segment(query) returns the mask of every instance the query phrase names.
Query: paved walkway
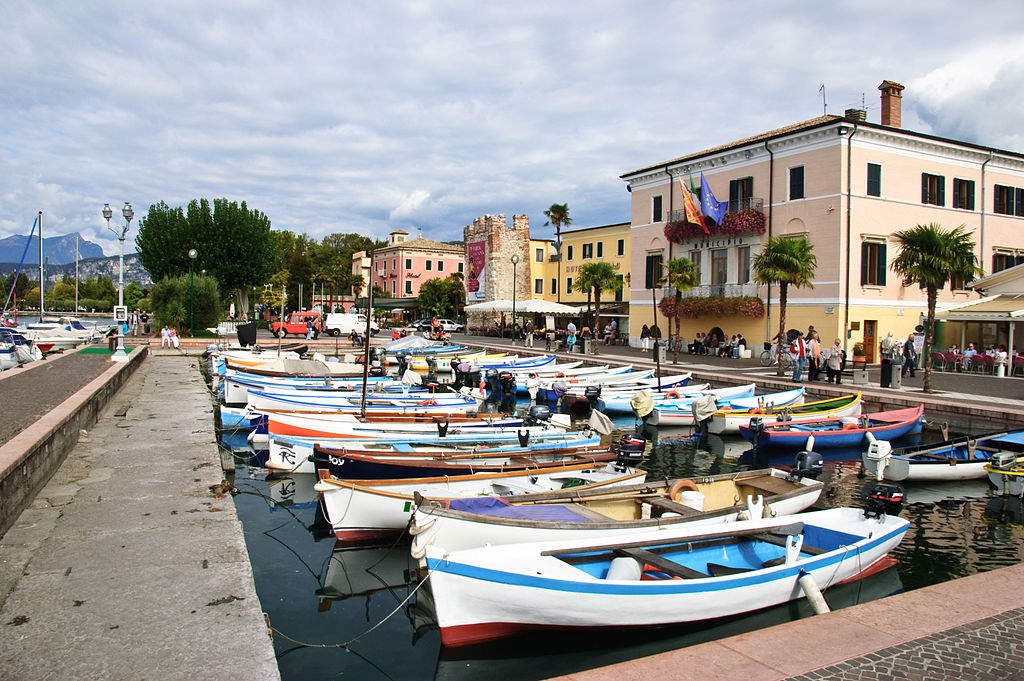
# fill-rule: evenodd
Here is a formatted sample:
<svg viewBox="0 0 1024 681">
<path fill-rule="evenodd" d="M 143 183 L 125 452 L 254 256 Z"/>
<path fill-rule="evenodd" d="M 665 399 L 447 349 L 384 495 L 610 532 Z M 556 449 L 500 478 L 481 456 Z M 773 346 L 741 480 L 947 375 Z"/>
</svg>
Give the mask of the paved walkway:
<svg viewBox="0 0 1024 681">
<path fill-rule="evenodd" d="M 59 679 L 240 679 L 254 681 L 279 679 L 272 645 L 265 629 L 240 524 L 231 495 L 215 497 L 209 487 L 223 480 L 214 439 L 210 397 L 192 358 L 147 359 L 66 459 L 57 473 L 0 541 L 0 679 L 24 681 Z"/>
</svg>

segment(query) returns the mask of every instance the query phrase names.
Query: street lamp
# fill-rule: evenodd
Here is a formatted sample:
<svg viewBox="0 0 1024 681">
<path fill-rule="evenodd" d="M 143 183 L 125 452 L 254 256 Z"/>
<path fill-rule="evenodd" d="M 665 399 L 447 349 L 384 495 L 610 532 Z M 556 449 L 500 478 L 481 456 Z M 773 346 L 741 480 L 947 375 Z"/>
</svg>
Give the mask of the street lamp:
<svg viewBox="0 0 1024 681">
<path fill-rule="evenodd" d="M 510 259 L 513 267 L 513 280 L 512 303 L 512 344 L 514 345 L 516 341 L 516 303 L 517 267 L 520 259 L 518 254 L 513 254 Z"/>
<path fill-rule="evenodd" d="M 102 210 L 102 214 L 107 223 L 108 230 L 112 232 L 119 241 L 119 270 L 118 293 L 118 307 L 123 309 L 124 301 L 124 243 L 130 223 L 134 216 L 134 211 L 129 203 L 125 202 L 122 212 L 125 222 L 124 227 L 110 227 L 110 221 L 114 213 L 109 204 L 105 204 Z M 116 361 L 127 361 L 127 355 L 124 346 L 123 323 L 115 319 L 118 326 L 117 347 L 111 358 Z"/>
<path fill-rule="evenodd" d="M 194 336 L 194 324 L 193 291 L 194 279 L 193 266 L 198 254 L 197 250 L 193 248 L 188 251 L 188 256 L 190 260 L 189 265 L 190 269 L 189 272 L 189 328 L 190 334 Z"/>
</svg>

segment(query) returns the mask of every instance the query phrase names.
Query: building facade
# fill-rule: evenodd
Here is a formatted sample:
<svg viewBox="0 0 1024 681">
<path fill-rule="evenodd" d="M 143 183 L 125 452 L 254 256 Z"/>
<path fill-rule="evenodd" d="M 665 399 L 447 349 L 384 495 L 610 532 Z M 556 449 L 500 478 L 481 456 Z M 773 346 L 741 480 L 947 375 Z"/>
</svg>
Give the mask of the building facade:
<svg viewBox="0 0 1024 681">
<path fill-rule="evenodd" d="M 421 287 L 426 281 L 464 273 L 465 250 L 462 246 L 438 242 L 420 237 L 409 240 L 407 231 L 395 230 L 389 234 L 389 245 L 372 253 L 372 266 L 365 254 L 360 252 L 353 255 L 353 273 L 366 261 L 371 285 L 378 286 L 394 298 L 414 298 L 418 296 Z"/>
<path fill-rule="evenodd" d="M 947 228 L 963 225 L 972 233 L 981 266 L 987 274 L 1024 261 L 1024 244 L 1017 235 L 1024 224 L 1024 155 L 902 129 L 900 111 L 903 87 L 888 80 L 881 84 L 882 122 L 867 122 L 864 110 L 848 110 L 845 116 L 824 116 L 623 174 L 631 193 L 631 329 L 653 322 L 655 303 L 676 293 L 660 284 L 663 263 L 674 257 L 686 257 L 698 263 L 702 285 L 681 295 L 716 299 L 691 308 L 697 316 L 683 318 L 682 338 L 719 327 L 727 336 L 740 331 L 752 345 L 774 337 L 778 324 L 778 288 L 754 284 L 752 263 L 768 236 L 806 236 L 812 245 L 818 262 L 813 288 L 789 289 L 786 327 L 805 329 L 812 324 L 827 342 L 839 337 L 847 348 L 862 341 L 870 361 L 877 357 L 877 342 L 889 332 L 904 337 L 919 323 L 927 302 L 917 286 L 905 287 L 890 267 L 898 252 L 892 233 L 922 223 L 937 223 Z M 729 202 L 727 218 L 704 234 L 683 225 L 681 181 L 699 186 L 702 172 L 717 200 Z M 946 307 L 977 297 L 963 282 L 951 282 L 938 299 Z M 759 298 L 765 313 L 757 316 L 757 305 L 736 304 Z"/>
</svg>

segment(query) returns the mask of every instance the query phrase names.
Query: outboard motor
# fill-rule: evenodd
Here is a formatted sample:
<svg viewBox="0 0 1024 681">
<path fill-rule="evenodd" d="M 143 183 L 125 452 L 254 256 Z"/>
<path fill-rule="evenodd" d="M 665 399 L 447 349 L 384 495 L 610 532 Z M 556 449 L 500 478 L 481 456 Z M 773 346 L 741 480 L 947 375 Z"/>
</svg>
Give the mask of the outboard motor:
<svg viewBox="0 0 1024 681">
<path fill-rule="evenodd" d="M 486 370 L 484 377 L 485 391 L 485 402 L 491 405 L 497 405 L 501 398 L 501 385 L 498 379 L 498 371 L 492 368 Z"/>
<path fill-rule="evenodd" d="M 452 377 L 452 385 L 455 390 L 459 390 L 463 385 L 463 376 L 458 370 L 458 366 L 461 361 L 458 357 L 452 357 L 449 363 L 450 370 Z"/>
<path fill-rule="evenodd" d="M 806 478 L 817 479 L 823 471 L 823 457 L 819 453 L 812 450 L 804 450 L 797 453 L 789 477 L 790 479 L 795 480 L 802 478 Z"/>
<path fill-rule="evenodd" d="M 758 451 L 758 445 L 761 435 L 765 428 L 765 424 L 763 419 L 759 417 L 749 419 L 748 426 L 751 436 L 750 440 L 753 446 L 753 451 Z"/>
<path fill-rule="evenodd" d="M 537 426 L 550 421 L 551 416 L 551 412 L 548 406 L 544 405 L 534 405 L 529 408 L 527 413 L 523 420 L 525 426 Z"/>
<path fill-rule="evenodd" d="M 877 518 L 883 515 L 897 515 L 901 511 L 905 496 L 904 489 L 899 484 L 891 483 L 882 483 L 876 482 L 867 488 L 864 509 L 865 518 Z"/>
<path fill-rule="evenodd" d="M 601 386 L 587 386 L 585 389 L 584 394 L 590 404 L 592 410 L 604 411 L 605 405 L 603 401 L 600 398 L 602 390 Z"/>
<path fill-rule="evenodd" d="M 618 453 L 620 458 L 633 459 L 641 459 L 644 454 L 647 443 L 645 440 L 629 435 L 624 435 L 618 444 Z"/>
<path fill-rule="evenodd" d="M 437 375 L 437 362 L 436 358 L 427 356 L 426 360 L 427 366 L 427 372 L 423 380 L 423 383 L 431 393 L 435 392 L 440 386 L 440 382 Z"/>
<path fill-rule="evenodd" d="M 368 371 L 368 377 L 385 377 L 385 370 L 379 361 L 373 360 L 370 367 Z"/>
<path fill-rule="evenodd" d="M 500 411 L 504 413 L 506 412 L 510 413 L 515 410 L 517 385 L 516 384 L 515 375 L 510 371 L 505 370 L 499 373 L 498 380 L 501 387 L 501 396 Z"/>
</svg>

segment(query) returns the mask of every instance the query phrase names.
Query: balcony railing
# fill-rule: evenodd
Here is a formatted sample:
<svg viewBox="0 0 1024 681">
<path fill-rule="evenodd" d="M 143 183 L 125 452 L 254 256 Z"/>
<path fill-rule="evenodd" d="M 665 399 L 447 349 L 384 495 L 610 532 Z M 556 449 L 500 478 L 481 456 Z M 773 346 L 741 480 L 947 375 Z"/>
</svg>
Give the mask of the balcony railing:
<svg viewBox="0 0 1024 681">
<path fill-rule="evenodd" d="M 763 212 L 764 199 L 755 197 L 750 197 L 741 199 L 728 201 L 727 213 L 737 213 L 747 209 L 751 209 Z M 669 212 L 668 221 L 670 222 L 687 220 L 685 210 L 674 210 Z"/>
<path fill-rule="evenodd" d="M 692 297 L 727 297 L 750 296 L 758 296 L 758 285 L 754 283 L 749 283 L 745 284 L 716 284 L 702 285 L 681 293 L 683 298 Z M 675 295 L 676 291 L 673 287 L 664 287 L 663 292 L 663 297 L 671 297 Z"/>
</svg>

